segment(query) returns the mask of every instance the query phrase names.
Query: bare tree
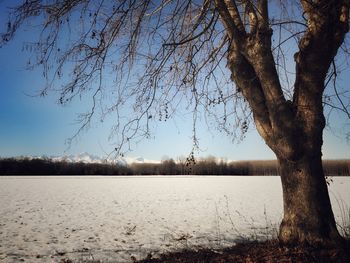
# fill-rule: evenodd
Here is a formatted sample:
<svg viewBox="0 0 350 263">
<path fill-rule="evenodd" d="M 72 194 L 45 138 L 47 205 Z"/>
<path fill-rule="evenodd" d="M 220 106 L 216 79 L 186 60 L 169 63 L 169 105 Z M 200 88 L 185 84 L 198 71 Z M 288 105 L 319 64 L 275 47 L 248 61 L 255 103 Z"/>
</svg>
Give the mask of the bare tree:
<svg viewBox="0 0 350 263">
<path fill-rule="evenodd" d="M 277 156 L 283 188 L 284 216 L 280 229 L 279 239 L 285 243 L 304 242 L 312 244 L 340 243 L 342 239 L 337 230 L 321 163 L 322 134 L 325 126 L 324 105 L 331 105 L 332 109 L 337 108 L 349 116 L 349 106 L 344 99 L 349 98 L 347 91 L 341 92 L 336 89 L 326 92 L 325 88 L 336 81 L 337 71 L 335 58 L 338 51 L 347 51 L 344 41 L 349 25 L 349 0 L 320 0 L 278 1 L 270 3 L 266 0 L 167 0 L 153 1 L 121 0 L 117 1 L 95 0 L 27 0 L 10 10 L 7 28 L 2 35 L 2 45 L 11 40 L 22 26 L 40 26 L 39 41 L 24 45 L 37 56 L 28 66 L 42 66 L 47 83 L 42 95 L 53 89 L 59 92 L 59 102 L 64 104 L 84 95 L 92 99 L 91 111 L 81 116 L 81 132 L 96 116 L 102 119 L 112 112 L 116 118 L 116 124 L 113 130 L 119 139 L 117 150 L 122 146 L 128 146 L 131 141 L 150 136 L 150 122 L 156 120 L 165 121 L 185 109 L 193 114 L 193 142 L 197 142 L 195 125 L 199 114 L 206 111 L 209 121 L 215 121 L 220 129 L 225 131 L 233 137 L 245 132 L 252 119 L 261 136 Z M 295 48 L 294 60 L 295 73 L 289 73 L 291 69 L 289 60 L 291 46 Z M 134 112 L 129 118 L 124 114 Z"/>
</svg>

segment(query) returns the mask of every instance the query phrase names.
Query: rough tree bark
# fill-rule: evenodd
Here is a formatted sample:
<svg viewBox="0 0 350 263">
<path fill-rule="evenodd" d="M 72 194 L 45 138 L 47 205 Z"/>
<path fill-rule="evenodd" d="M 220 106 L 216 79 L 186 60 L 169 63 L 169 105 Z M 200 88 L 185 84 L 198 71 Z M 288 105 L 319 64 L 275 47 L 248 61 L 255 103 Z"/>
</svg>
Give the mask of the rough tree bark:
<svg viewBox="0 0 350 263">
<path fill-rule="evenodd" d="M 232 73 L 232 79 L 240 90 L 252 109 L 257 130 L 276 155 L 279 162 L 283 193 L 284 217 L 280 227 L 279 240 L 286 244 L 305 243 L 314 245 L 337 244 L 342 243 L 342 238 L 337 230 L 321 162 L 322 135 L 325 124 L 325 119 L 323 114 L 322 95 L 324 90 L 326 74 L 348 30 L 348 23 L 349 7 L 347 1 L 301 1 L 307 20 L 307 29 L 299 44 L 299 51 L 295 54 L 296 76 L 293 101 L 285 100 L 276 69 L 271 47 L 271 38 L 272 32 L 268 25 L 268 8 L 267 1 L 261 0 L 257 2 L 257 6 L 253 8 L 249 1 L 241 1 L 246 4 L 245 9 L 249 17 L 249 27 L 242 21 L 235 1 L 225 0 L 216 0 L 217 8 L 228 33 L 230 44 L 228 52 L 228 67 Z"/>
</svg>

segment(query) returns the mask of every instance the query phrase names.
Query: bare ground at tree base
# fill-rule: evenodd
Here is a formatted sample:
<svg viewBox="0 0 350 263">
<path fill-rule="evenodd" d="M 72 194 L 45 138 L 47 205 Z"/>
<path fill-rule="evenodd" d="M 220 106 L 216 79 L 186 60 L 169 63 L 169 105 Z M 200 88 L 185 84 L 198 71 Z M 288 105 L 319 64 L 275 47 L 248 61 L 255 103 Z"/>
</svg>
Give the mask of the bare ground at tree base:
<svg viewBox="0 0 350 263">
<path fill-rule="evenodd" d="M 217 251 L 206 249 L 208 250 L 191 251 L 189 250 L 161 255 L 161 258 L 148 258 L 137 262 L 140 263 L 221 263 L 231 262 L 234 263 L 288 263 L 350 263 L 350 241 L 347 241 L 345 248 L 317 248 L 309 246 L 286 247 L 281 245 L 276 241 L 267 241 L 265 242 L 251 242 L 239 244 L 231 248 Z"/>
</svg>

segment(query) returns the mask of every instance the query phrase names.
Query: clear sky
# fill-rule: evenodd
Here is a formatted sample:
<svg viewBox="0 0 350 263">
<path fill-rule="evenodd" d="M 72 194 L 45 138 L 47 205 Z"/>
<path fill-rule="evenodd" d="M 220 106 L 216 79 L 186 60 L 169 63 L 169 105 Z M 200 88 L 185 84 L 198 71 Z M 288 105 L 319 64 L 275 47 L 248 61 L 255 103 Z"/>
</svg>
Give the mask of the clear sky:
<svg viewBox="0 0 350 263">
<path fill-rule="evenodd" d="M 44 82 L 40 71 L 28 71 L 24 69 L 29 54 L 22 50 L 22 43 L 27 33 L 17 38 L 7 46 L 0 48 L 0 157 L 27 155 L 45 155 L 50 156 L 54 155 L 75 154 L 83 152 L 103 156 L 113 150 L 113 141 L 108 141 L 111 121 L 103 123 L 94 123 L 91 128 L 79 136 L 68 149 L 64 141 L 74 134 L 79 127 L 75 122 L 78 113 L 84 112 L 86 105 L 84 100 L 64 107 L 58 105 L 56 97 L 50 95 L 44 98 L 28 96 L 35 93 L 43 87 Z M 128 155 L 133 157 L 140 156 L 152 160 L 159 160 L 166 156 L 174 158 L 181 156 L 186 156 L 190 153 L 192 146 L 192 131 L 191 116 L 176 119 L 158 123 L 154 128 L 151 139 L 140 142 Z M 260 159 L 270 159 L 275 158 L 273 154 L 258 135 L 254 128 L 250 129 L 245 139 L 241 142 L 232 142 L 231 138 L 212 129 L 210 132 L 204 122 L 198 126 L 200 145 L 201 149 L 196 156 L 204 156 L 212 155 L 229 160 Z M 324 145 L 323 150 L 324 158 L 350 158 L 350 145 L 344 135 L 344 129 L 349 130 L 349 121 L 344 115 L 333 113 L 331 122 L 332 130 L 326 129 L 324 137 Z M 350 81 L 350 70 L 343 72 L 341 85 L 348 85 Z"/>
</svg>

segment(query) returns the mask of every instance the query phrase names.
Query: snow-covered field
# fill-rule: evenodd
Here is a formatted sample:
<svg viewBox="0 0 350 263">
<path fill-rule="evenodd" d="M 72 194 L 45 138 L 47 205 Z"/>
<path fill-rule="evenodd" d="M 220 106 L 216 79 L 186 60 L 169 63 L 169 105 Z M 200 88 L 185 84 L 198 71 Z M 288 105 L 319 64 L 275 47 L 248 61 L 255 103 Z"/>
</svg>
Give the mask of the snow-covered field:
<svg viewBox="0 0 350 263">
<path fill-rule="evenodd" d="M 248 237 L 264 238 L 276 232 L 272 229 L 278 226 L 282 215 L 282 202 L 280 177 L 203 177 L 173 176 L 171 177 L 0 177 L 0 262 L 57 262 L 66 258 L 77 260 L 86 259 L 101 259 L 107 262 L 131 262 L 134 258 L 139 259 L 147 256 L 188 247 L 219 247 L 232 245 L 237 239 Z M 341 222 L 341 211 L 339 203 L 344 203 L 350 207 L 350 178 L 339 177 L 333 179 L 329 189 L 337 222 Z"/>
</svg>

